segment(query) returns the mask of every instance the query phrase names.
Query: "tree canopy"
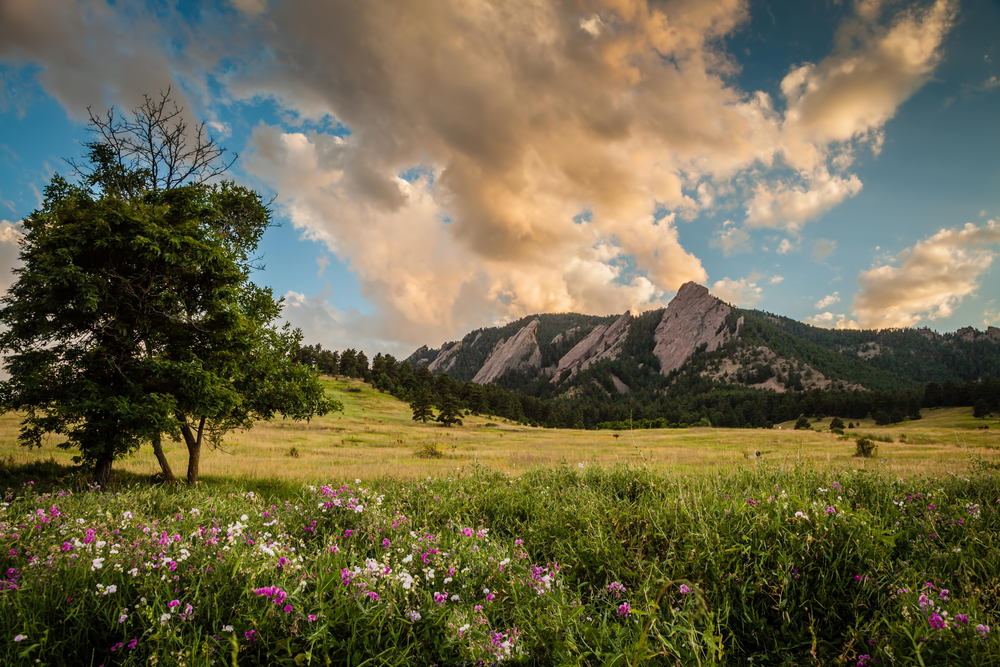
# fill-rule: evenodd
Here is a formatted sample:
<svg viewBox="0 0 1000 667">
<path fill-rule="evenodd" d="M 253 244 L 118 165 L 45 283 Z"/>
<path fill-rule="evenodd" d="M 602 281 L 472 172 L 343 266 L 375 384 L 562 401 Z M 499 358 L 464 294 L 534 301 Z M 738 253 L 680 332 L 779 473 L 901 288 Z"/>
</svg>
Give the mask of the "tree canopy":
<svg viewBox="0 0 1000 667">
<path fill-rule="evenodd" d="M 25 446 L 40 446 L 46 432 L 67 436 L 63 447 L 79 449 L 79 461 L 94 465 L 96 481 L 106 482 L 114 460 L 151 441 L 168 480 L 174 477 L 159 445 L 162 435 L 184 440 L 188 450 L 187 482 L 197 482 L 202 442 L 217 443 L 224 433 L 279 414 L 301 420 L 341 406 L 326 398 L 315 371 L 291 359 L 302 334 L 277 322 L 282 306 L 269 289 L 250 281 L 253 254 L 270 221 L 270 212 L 258 193 L 225 180 L 210 185 L 203 176 L 220 174 L 213 161 L 222 151 L 198 136 L 194 149 L 168 144 L 187 136 L 175 127 L 155 127 L 153 135 L 168 145 L 153 146 L 158 155 L 180 155 L 166 167 L 169 178 L 149 165 L 160 158 L 144 155 L 129 126 L 103 126 L 96 120 L 98 140 L 89 144 L 79 184 L 55 174 L 46 189 L 41 207 L 24 220 L 25 234 L 16 282 L 0 302 L 0 346 L 10 378 L 0 386 L 0 402 L 5 409 L 25 411 L 20 440 Z M 134 112 L 137 121 L 176 118 L 152 113 L 157 102 L 148 103 Z M 200 146 L 208 152 L 192 154 Z"/>
</svg>

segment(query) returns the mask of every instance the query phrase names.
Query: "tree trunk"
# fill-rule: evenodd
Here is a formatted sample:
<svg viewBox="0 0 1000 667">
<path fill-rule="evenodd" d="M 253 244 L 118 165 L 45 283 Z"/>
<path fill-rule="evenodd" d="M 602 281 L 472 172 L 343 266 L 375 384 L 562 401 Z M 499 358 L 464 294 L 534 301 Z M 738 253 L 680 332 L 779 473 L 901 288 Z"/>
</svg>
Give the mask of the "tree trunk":
<svg viewBox="0 0 1000 667">
<path fill-rule="evenodd" d="M 109 453 L 104 453 L 97 461 L 95 465 L 94 479 L 96 484 L 103 488 L 107 487 L 110 477 L 113 460 L 113 455 Z"/>
<path fill-rule="evenodd" d="M 188 423 L 186 417 L 182 415 L 178 415 L 181 422 L 181 429 L 189 454 L 187 477 L 187 483 L 192 486 L 198 482 L 201 446 L 206 418 L 202 417 L 196 434 Z"/>
<path fill-rule="evenodd" d="M 166 482 L 172 484 L 176 483 L 176 479 L 174 475 L 167 459 L 163 451 L 161 441 L 161 434 L 156 434 L 152 440 L 152 444 L 154 453 L 160 465 L 164 478 Z"/>
</svg>

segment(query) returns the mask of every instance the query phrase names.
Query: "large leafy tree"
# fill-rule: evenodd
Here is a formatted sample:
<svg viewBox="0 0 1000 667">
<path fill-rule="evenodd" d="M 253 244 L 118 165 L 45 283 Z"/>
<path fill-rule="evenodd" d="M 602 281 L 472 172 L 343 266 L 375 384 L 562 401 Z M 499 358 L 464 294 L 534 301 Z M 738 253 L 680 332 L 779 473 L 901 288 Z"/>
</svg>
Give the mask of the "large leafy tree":
<svg viewBox="0 0 1000 667">
<path fill-rule="evenodd" d="M 298 331 L 276 325 L 282 303 L 250 280 L 254 251 L 271 218 L 268 208 L 257 193 L 227 181 L 207 182 L 221 173 L 215 162 L 223 153 L 198 130 L 191 150 L 184 146 L 189 134 L 177 110 L 169 111 L 169 93 L 157 100 L 147 99 L 130 120 L 91 118 L 99 139 L 89 144 L 85 163 L 75 165 L 82 179 L 74 185 L 57 174 L 45 189 L 43 205 L 26 219 L 17 280 L 0 303 L 0 346 L 10 378 L 0 386 L 2 407 L 25 412 L 20 439 L 25 446 L 40 446 L 47 432 L 66 436 L 63 447 L 79 449 L 79 460 L 95 466 L 95 480 L 106 483 L 114 461 L 150 441 L 168 481 L 174 477 L 161 446 L 162 436 L 183 439 L 188 451 L 187 482 L 197 483 L 203 443 L 217 443 L 226 432 L 279 414 L 298 420 L 341 407 L 326 398 L 315 372 L 290 358 L 302 338 Z"/>
</svg>

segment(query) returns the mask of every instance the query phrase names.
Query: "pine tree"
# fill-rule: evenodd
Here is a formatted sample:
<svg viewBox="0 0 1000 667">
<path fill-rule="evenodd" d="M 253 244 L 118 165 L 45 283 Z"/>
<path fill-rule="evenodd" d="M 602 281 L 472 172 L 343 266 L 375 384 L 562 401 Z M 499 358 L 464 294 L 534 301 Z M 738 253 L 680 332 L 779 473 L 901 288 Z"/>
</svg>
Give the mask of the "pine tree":
<svg viewBox="0 0 1000 667">
<path fill-rule="evenodd" d="M 432 398 L 430 393 L 424 386 L 415 392 L 410 404 L 413 415 L 412 419 L 415 421 L 420 421 L 424 423 L 434 418 L 432 407 Z"/>
<path fill-rule="evenodd" d="M 461 418 L 462 413 L 460 404 L 452 394 L 446 394 L 442 400 L 440 407 L 440 413 L 436 420 L 446 427 L 450 427 L 454 424 L 460 425 L 464 424 Z"/>
</svg>

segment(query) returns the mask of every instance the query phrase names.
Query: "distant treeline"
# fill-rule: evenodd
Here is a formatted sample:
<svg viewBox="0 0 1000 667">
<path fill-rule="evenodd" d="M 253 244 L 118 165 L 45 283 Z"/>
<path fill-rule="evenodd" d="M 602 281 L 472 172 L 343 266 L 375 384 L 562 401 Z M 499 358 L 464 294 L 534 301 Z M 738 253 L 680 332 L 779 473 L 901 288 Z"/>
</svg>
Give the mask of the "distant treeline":
<svg viewBox="0 0 1000 667">
<path fill-rule="evenodd" d="M 922 389 L 904 389 L 893 391 L 856 391 L 816 389 L 781 393 L 716 382 L 696 374 L 681 375 L 670 387 L 656 391 L 640 391 L 627 395 L 616 394 L 595 382 L 578 386 L 572 397 L 539 398 L 512 391 L 492 383 L 484 385 L 452 379 L 446 373 L 435 377 L 426 366 L 413 367 L 408 361 L 399 361 L 391 355 L 376 354 L 370 363 L 364 353 L 351 349 L 340 352 L 324 350 L 319 344 L 301 347 L 293 357 L 323 373 L 362 379 L 382 391 L 409 403 L 423 388 L 431 394 L 435 405 L 441 406 L 449 396 L 472 414 L 497 416 L 528 425 L 556 428 L 592 428 L 616 422 L 640 423 L 647 428 L 702 424 L 733 428 L 770 428 L 773 424 L 794 420 L 800 416 L 857 419 L 872 418 L 883 425 L 920 417 L 921 408 L 975 406 L 978 417 L 984 413 L 1000 414 L 1000 380 L 988 379 L 972 382 L 929 383 Z"/>
</svg>

